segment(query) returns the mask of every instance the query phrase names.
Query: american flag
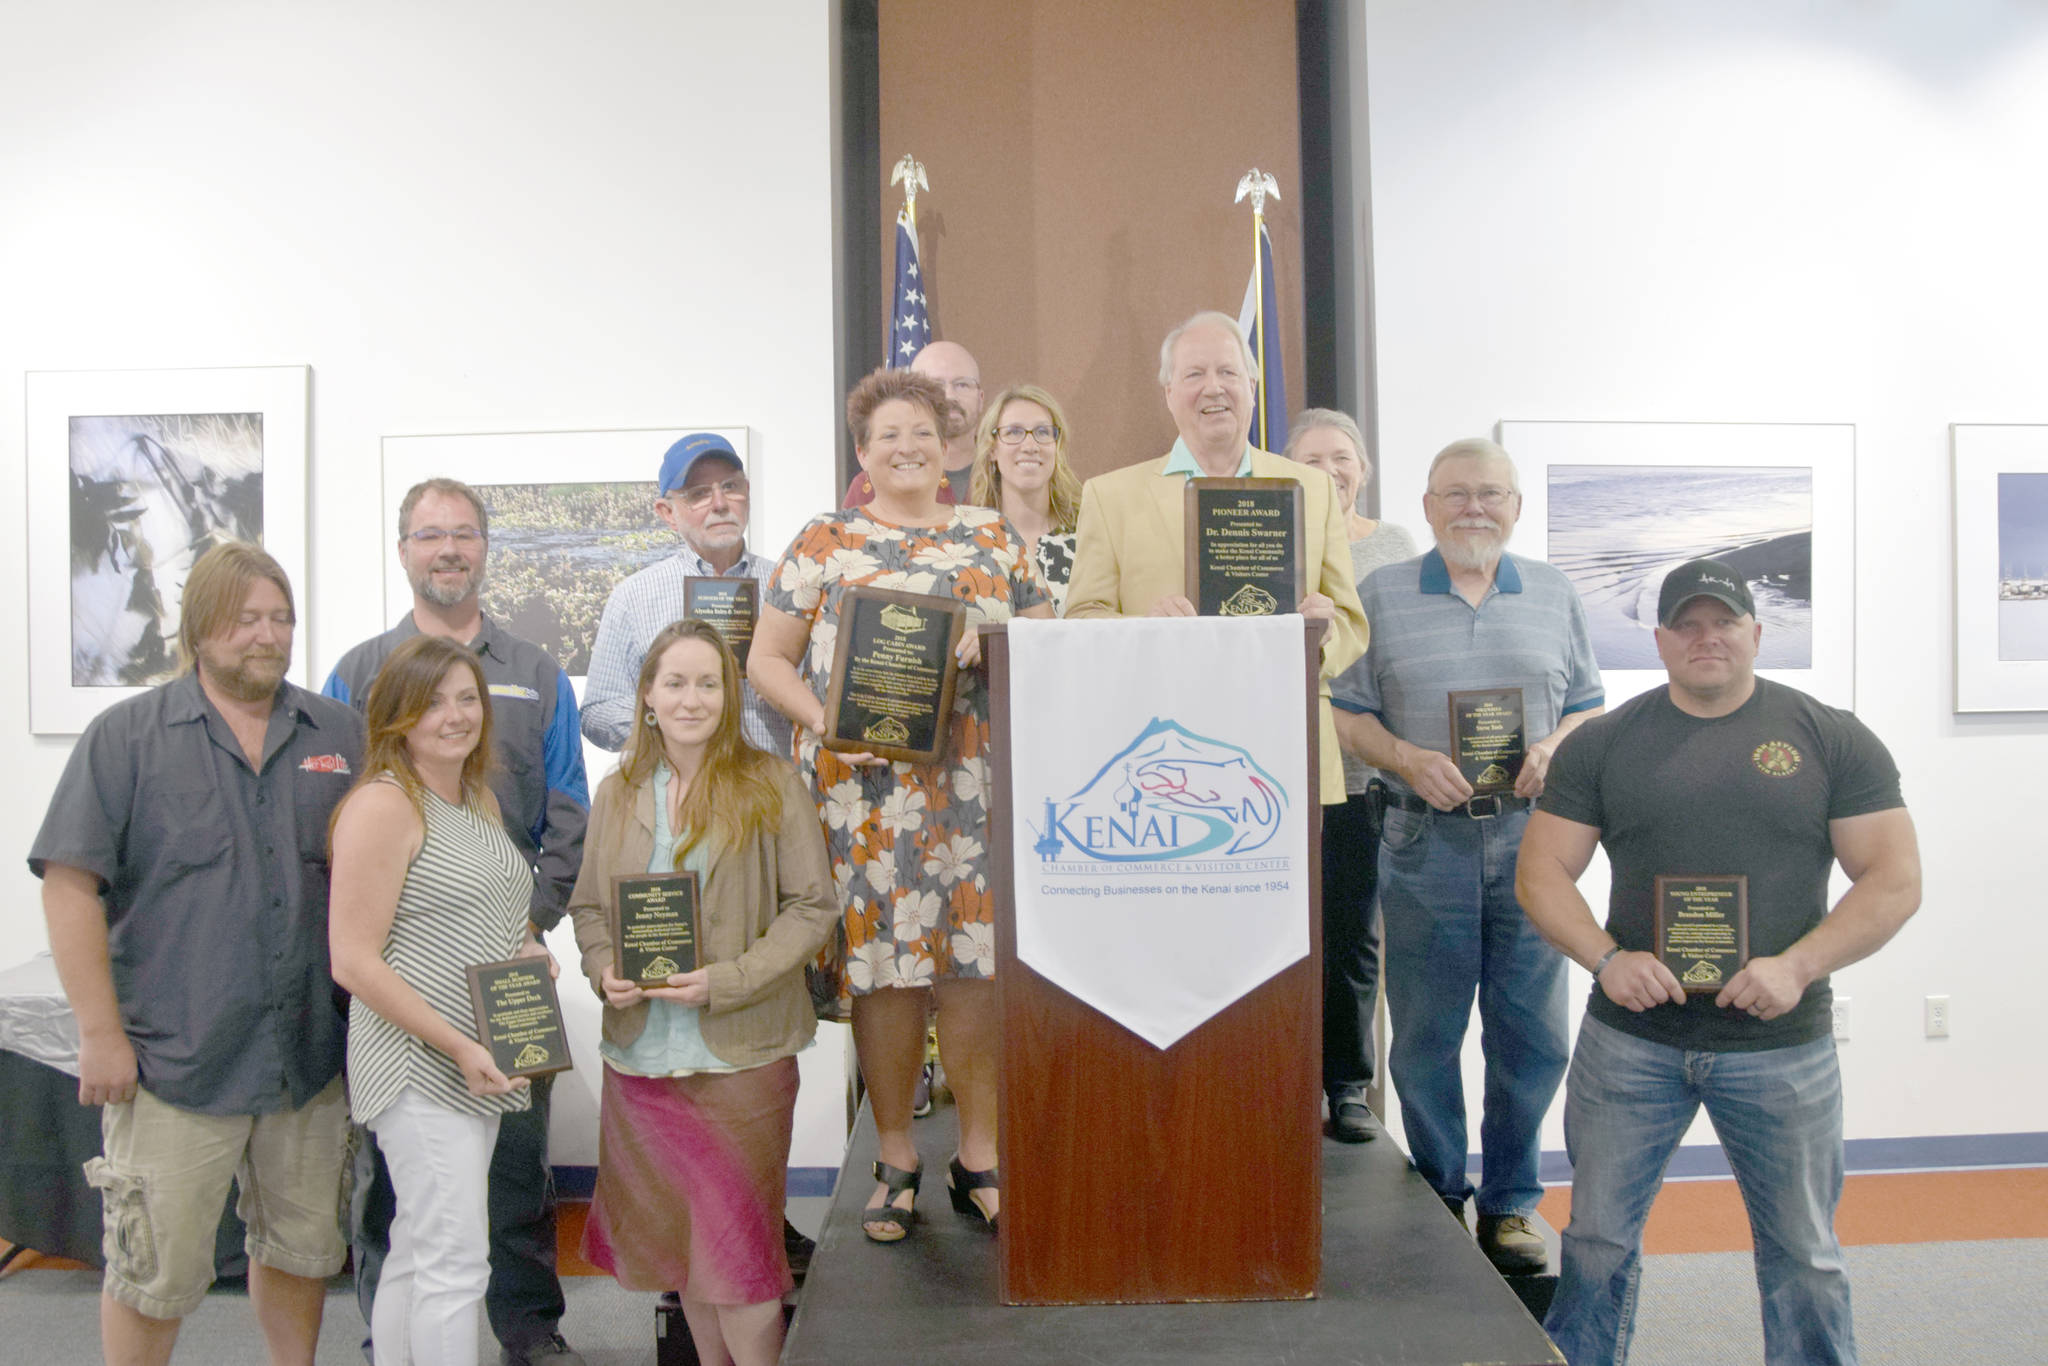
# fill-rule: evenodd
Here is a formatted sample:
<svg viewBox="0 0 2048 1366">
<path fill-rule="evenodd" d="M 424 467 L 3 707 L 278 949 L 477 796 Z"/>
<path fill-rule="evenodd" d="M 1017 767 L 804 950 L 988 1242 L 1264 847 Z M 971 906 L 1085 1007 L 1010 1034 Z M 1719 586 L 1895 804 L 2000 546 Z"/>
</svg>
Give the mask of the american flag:
<svg viewBox="0 0 2048 1366">
<path fill-rule="evenodd" d="M 906 211 L 899 211 L 896 222 L 896 280 L 891 322 L 888 333 L 888 366 L 906 368 L 930 338 L 929 303 L 921 271 L 915 231 Z"/>
<path fill-rule="evenodd" d="M 1285 446 L 1288 432 L 1287 397 L 1282 363 L 1277 296 L 1269 235 L 1260 221 L 1256 237 L 1255 259 L 1238 320 L 1262 375 L 1255 389 L 1255 403 L 1249 441 L 1261 449 L 1277 453 Z"/>
</svg>

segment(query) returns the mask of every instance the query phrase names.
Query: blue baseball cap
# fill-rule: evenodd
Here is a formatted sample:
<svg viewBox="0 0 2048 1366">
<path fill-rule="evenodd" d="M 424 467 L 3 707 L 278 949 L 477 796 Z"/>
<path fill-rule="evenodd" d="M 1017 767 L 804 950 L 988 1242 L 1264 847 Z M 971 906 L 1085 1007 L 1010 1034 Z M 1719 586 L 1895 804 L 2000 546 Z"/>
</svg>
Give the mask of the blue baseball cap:
<svg viewBox="0 0 2048 1366">
<path fill-rule="evenodd" d="M 689 434 L 675 442 L 666 452 L 661 463 L 657 491 L 662 497 L 682 484 L 697 461 L 707 456 L 721 456 L 743 471 L 744 467 L 732 445 L 723 437 L 709 431 Z"/>
</svg>

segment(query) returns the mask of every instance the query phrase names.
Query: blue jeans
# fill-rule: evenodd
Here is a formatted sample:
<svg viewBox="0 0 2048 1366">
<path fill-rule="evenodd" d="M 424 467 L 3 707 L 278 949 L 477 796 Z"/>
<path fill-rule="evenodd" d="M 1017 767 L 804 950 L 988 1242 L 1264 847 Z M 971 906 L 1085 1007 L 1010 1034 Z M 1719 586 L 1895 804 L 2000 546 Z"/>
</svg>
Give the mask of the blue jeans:
<svg viewBox="0 0 2048 1366">
<path fill-rule="evenodd" d="M 1483 1166 L 1477 1201 L 1481 1215 L 1531 1214 L 1543 1195 L 1538 1175 L 1541 1123 L 1568 1065 L 1565 960 L 1536 934 L 1514 897 L 1516 857 L 1528 812 L 1514 810 L 1489 819 L 1438 813 L 1422 814 L 1391 807 L 1386 811 L 1379 872 L 1385 946 L 1385 981 L 1393 1032 L 1389 1064 L 1414 1165 L 1443 1199 L 1459 1206 L 1475 1192 L 1467 1175 L 1468 1141 L 1460 1055 L 1476 992 L 1485 1060 L 1484 1107 L 1480 1131 Z"/>
<path fill-rule="evenodd" d="M 1543 1327 L 1574 1366 L 1625 1363 L 1637 1300 L 1643 1227 L 1670 1158 L 1703 1103 L 1714 1126 L 1750 1215 L 1767 1363 L 1774 1366 L 1856 1362 L 1848 1279 L 1833 1224 L 1843 1182 L 1841 1087 L 1833 1038 L 1793 1047 L 1749 1052 L 1686 1051 L 1636 1038 L 1588 1018 L 1584 1021 L 1570 1072 L 1566 1111 L 1567 1148 L 1574 1167 L 1570 1222 L 1563 1235 L 1561 1278 Z"/>
</svg>

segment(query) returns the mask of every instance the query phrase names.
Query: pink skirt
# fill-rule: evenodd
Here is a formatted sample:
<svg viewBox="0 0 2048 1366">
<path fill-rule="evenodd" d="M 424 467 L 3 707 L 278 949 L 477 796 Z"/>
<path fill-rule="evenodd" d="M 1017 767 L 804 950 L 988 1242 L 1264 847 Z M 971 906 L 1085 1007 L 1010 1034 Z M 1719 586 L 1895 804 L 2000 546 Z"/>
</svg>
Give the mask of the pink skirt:
<svg viewBox="0 0 2048 1366">
<path fill-rule="evenodd" d="M 740 1072 L 644 1079 L 604 1067 L 598 1176 L 580 1250 L 588 1262 L 613 1275 L 622 1287 L 636 1291 L 676 1290 L 699 1302 L 739 1306 L 778 1299 L 793 1286 L 783 1242 L 783 1209 L 799 1067 L 792 1057 Z"/>
</svg>

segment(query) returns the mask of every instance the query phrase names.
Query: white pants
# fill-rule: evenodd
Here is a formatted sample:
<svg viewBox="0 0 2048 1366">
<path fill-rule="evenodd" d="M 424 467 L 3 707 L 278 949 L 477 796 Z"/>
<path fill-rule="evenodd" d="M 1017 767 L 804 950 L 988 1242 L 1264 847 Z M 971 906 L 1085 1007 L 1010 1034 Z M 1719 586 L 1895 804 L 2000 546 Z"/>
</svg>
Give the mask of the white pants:
<svg viewBox="0 0 2048 1366">
<path fill-rule="evenodd" d="M 478 1308 L 489 1282 L 487 1179 L 501 1117 L 458 1114 L 439 1107 L 409 1087 L 367 1126 L 374 1132 L 390 1171 L 396 1201 L 389 1246 L 373 1304 L 371 1328 L 375 1366 L 475 1366 L 479 1344 Z"/>
</svg>

